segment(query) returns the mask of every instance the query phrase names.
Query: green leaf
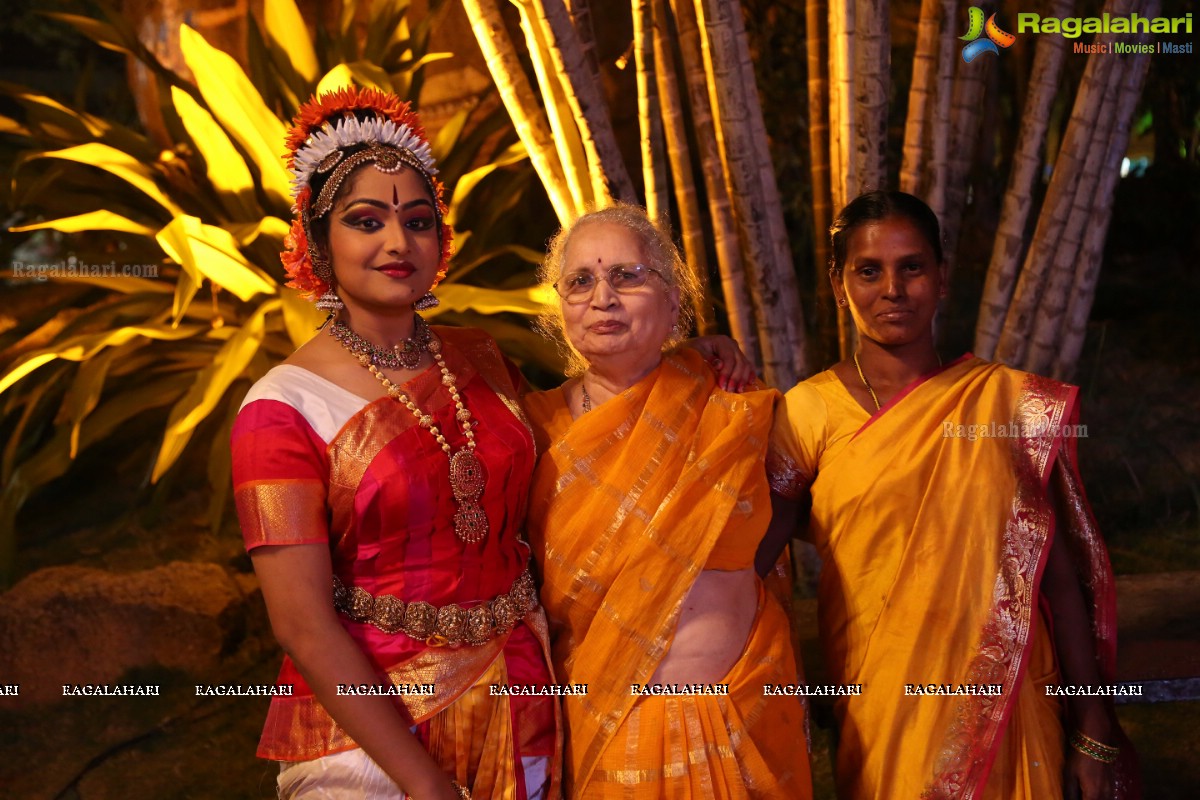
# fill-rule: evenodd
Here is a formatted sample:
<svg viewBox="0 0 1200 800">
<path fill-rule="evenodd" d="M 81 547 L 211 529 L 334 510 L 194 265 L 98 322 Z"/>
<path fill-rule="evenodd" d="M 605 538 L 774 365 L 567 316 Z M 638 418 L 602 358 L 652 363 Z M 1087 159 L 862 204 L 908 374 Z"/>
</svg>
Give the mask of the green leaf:
<svg viewBox="0 0 1200 800">
<path fill-rule="evenodd" d="M 370 16 L 367 27 L 367 38 L 363 52 L 363 58 L 377 63 L 382 63 L 390 39 L 400 28 L 410 5 L 409 0 L 377 0 L 370 5 Z"/>
<path fill-rule="evenodd" d="M 102 21 L 93 18 L 58 12 L 39 12 L 44 16 L 70 25 L 75 28 L 88 38 L 105 48 L 109 50 L 132 56 L 137 55 L 135 49 L 116 28 Z"/>
<path fill-rule="evenodd" d="M 22 445 L 28 444 L 25 431 L 33 429 L 35 433 L 29 437 L 35 441 L 42 437 L 36 436 L 37 428 L 46 424 L 50 424 L 53 418 L 53 409 L 46 400 L 53 393 L 57 392 L 70 367 L 64 363 L 47 370 L 42 376 L 25 391 L 20 394 L 22 412 L 17 422 L 9 432 L 9 439 L 4 448 L 2 465 L 0 465 L 0 484 L 7 484 L 11 481 L 17 458 L 21 453 Z M 15 396 L 10 394 L 10 406 Z"/>
<path fill-rule="evenodd" d="M 7 116 L 0 115 L 0 133 L 29 138 L 33 136 L 30 130 L 15 120 Z"/>
<path fill-rule="evenodd" d="M 52 137 L 64 140 L 73 140 L 99 138 L 105 133 L 104 127 L 93 117 L 78 113 L 52 98 L 35 93 L 25 87 L 0 81 L 0 90 L 17 100 L 27 111 L 27 124 L 45 129 Z"/>
<path fill-rule="evenodd" d="M 34 92 L 25 87 L 0 80 L 0 92 L 11 96 L 26 110 L 25 123 L 34 136 L 43 140 L 50 140 L 56 145 L 95 141 L 112 146 L 131 155 L 134 159 L 149 163 L 157 157 L 159 149 L 144 136 L 111 120 L 69 108 L 54 99 Z"/>
<path fill-rule="evenodd" d="M 290 233 L 291 227 L 289 222 L 275 216 L 266 216 L 256 223 L 230 223 L 222 226 L 232 234 L 242 248 L 246 248 L 252 244 L 260 237 L 265 237 L 272 240 L 271 245 L 275 250 L 282 250 L 285 237 Z"/>
<path fill-rule="evenodd" d="M 253 159 L 266 193 L 273 201 L 283 205 L 290 204 L 290 186 L 282 158 L 286 131 L 284 125 L 265 105 L 260 94 L 231 56 L 209 45 L 201 35 L 184 24 L 180 32 L 181 47 L 186 63 L 192 71 L 205 102 L 226 131 L 230 132 Z"/>
<path fill-rule="evenodd" d="M 463 132 L 473 107 L 461 110 L 443 125 L 431 142 L 431 152 L 436 162 L 440 165 L 443 161 L 453 150 Z"/>
<path fill-rule="evenodd" d="M 60 283 L 75 283 L 89 285 L 127 295 L 142 294 L 170 294 L 172 290 L 168 282 L 151 280 L 144 278 L 121 275 L 103 276 L 77 275 L 56 275 L 53 280 Z"/>
<path fill-rule="evenodd" d="M 513 312 L 530 316 L 540 314 L 545 306 L 555 301 L 557 294 L 549 287 L 537 286 L 521 289 L 499 290 L 454 283 L 440 285 L 435 291 L 441 303 L 439 307 L 427 314 L 432 317 L 438 313 L 472 311 L 484 314 L 496 314 L 506 312 Z"/>
<path fill-rule="evenodd" d="M 281 292 L 283 321 L 290 341 L 296 349 L 314 336 L 325 319 L 325 313 L 314 307 L 313 303 L 303 298 L 297 290 L 285 287 Z"/>
<path fill-rule="evenodd" d="M 14 362 L 0 380 L 0 394 L 42 365 L 58 359 L 74 361 L 84 361 L 106 347 L 120 345 L 140 336 L 152 339 L 169 340 L 185 339 L 204 331 L 203 326 L 181 326 L 174 328 L 157 325 L 132 325 L 95 334 L 87 334 L 73 337 L 52 347 L 26 354 Z"/>
<path fill-rule="evenodd" d="M 273 293 L 278 285 L 258 268 L 244 258 L 234 237 L 227 229 L 204 224 L 196 217 L 179 215 L 155 236 L 161 247 L 197 281 L 203 276 L 245 301 L 260 293 Z"/>
<path fill-rule="evenodd" d="M 218 534 L 229 496 L 232 483 L 232 462 L 230 456 L 229 442 L 233 425 L 236 419 L 244 392 L 233 393 L 228 401 L 224 420 L 212 440 L 210 448 L 207 473 L 210 490 L 209 515 L 211 532 L 214 536 Z"/>
<path fill-rule="evenodd" d="M 162 444 L 150 480 L 156 483 L 181 455 L 197 425 L 210 414 L 233 381 L 242 373 L 260 346 L 265 332 L 264 317 L 281 306 L 281 300 L 273 299 L 262 303 L 254 313 L 220 349 L 211 365 L 198 374 L 191 388 L 172 408 Z"/>
<path fill-rule="evenodd" d="M 255 186 L 253 178 L 243 158 L 224 131 L 207 111 L 189 95 L 177 87 L 172 87 L 171 92 L 174 106 L 192 141 L 205 161 L 209 180 L 220 194 L 220 200 L 228 212 L 235 217 L 249 218 L 263 214 L 255 199 Z"/>
<path fill-rule="evenodd" d="M 305 21 L 293 0 L 265 0 L 264 15 L 266 42 L 274 63 L 283 71 L 285 64 L 308 84 L 315 82 L 320 72 L 318 59 L 307 29 Z"/>
<path fill-rule="evenodd" d="M 22 307 L 22 312 L 13 319 L 16 325 L 0 334 L 0 352 L 8 354 L 10 358 L 15 358 L 17 354 L 39 348 L 45 343 L 47 331 L 57 328 L 59 324 L 56 319 L 60 320 L 72 313 L 69 309 L 74 309 L 82 296 L 88 291 L 86 287 L 67 285 L 59 291 L 54 291 L 51 299 L 43 306 Z M 15 400 L 18 396 L 14 393 L 5 398 L 1 416 L 10 413 L 17 404 Z M 16 292 L 11 292 L 12 297 L 20 297 Z"/>
<path fill-rule="evenodd" d="M 465 174 L 456 184 L 447 217 L 447 222 L 454 228 L 458 228 L 458 210 L 469 198 L 471 193 L 482 180 L 500 168 L 523 161 L 529 157 L 522 142 L 518 141 L 511 146 L 492 161 Z"/>
<path fill-rule="evenodd" d="M 59 150 L 39 153 L 24 157 L 18 161 L 18 168 L 29 161 L 40 158 L 64 160 L 93 166 L 110 173 L 129 183 L 173 215 L 182 214 L 182 209 L 173 202 L 157 185 L 154 171 L 143 163 L 129 154 L 107 145 L 96 142 L 92 142 Z"/>
<path fill-rule="evenodd" d="M 171 315 L 171 325 L 179 325 L 189 309 L 201 285 L 201 278 L 185 268 L 179 275 L 175 284 Z"/>
<path fill-rule="evenodd" d="M 321 80 L 316 91 L 317 96 L 341 88 L 356 85 L 376 88 L 386 92 L 392 92 L 392 82 L 390 76 L 376 65 L 363 61 L 359 61 L 348 64 L 344 63 L 336 66 L 327 73 Z"/>
<path fill-rule="evenodd" d="M 35 490 L 64 474 L 71 465 L 68 448 L 70 435 L 68 428 L 62 427 L 55 431 L 55 436 L 15 470 L 0 494 L 0 584 L 9 581 L 13 571 L 15 552 L 15 519 L 22 505 Z M 80 450 L 84 450 L 109 435 L 123 423 L 153 408 L 167 404 L 192 377 L 175 374 L 155 383 L 121 393 L 99 407 L 85 423 L 79 441 Z"/>
<path fill-rule="evenodd" d="M 130 342 L 129 345 L 112 348 L 84 362 L 77 371 L 70 389 L 65 396 L 62 410 L 56 422 L 70 424 L 69 458 L 73 459 L 77 457 L 79 450 L 79 435 L 84 418 L 94 410 L 102 393 L 109 369 L 115 357 L 127 355 L 131 350 L 130 345 L 141 346 L 141 343 Z"/>
<path fill-rule="evenodd" d="M 8 230 L 15 232 L 23 232 L 44 229 L 51 229 L 66 233 L 104 230 L 124 232 L 142 236 L 152 236 L 155 229 L 106 210 L 98 210 L 70 217 L 13 227 Z"/>
<path fill-rule="evenodd" d="M 338 28 L 339 32 L 338 44 L 342 62 L 350 62 L 358 59 L 357 35 L 354 29 L 354 22 L 359 5 L 358 0 L 343 0 Z"/>
<path fill-rule="evenodd" d="M 456 258 L 450 271 L 452 278 L 457 281 L 480 266 L 504 255 L 512 255 L 532 265 L 539 265 L 545 256 L 542 252 L 525 246 L 512 244 L 498 246 L 468 261 L 463 262 Z"/>
</svg>

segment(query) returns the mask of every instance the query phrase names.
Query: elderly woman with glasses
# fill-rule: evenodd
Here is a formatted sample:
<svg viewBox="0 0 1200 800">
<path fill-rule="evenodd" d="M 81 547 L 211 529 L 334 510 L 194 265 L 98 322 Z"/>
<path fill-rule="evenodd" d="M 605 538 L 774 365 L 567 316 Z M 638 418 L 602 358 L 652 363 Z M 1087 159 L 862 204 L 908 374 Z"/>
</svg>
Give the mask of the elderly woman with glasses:
<svg viewBox="0 0 1200 800">
<path fill-rule="evenodd" d="M 811 796 L 804 707 L 796 696 L 773 696 L 763 686 L 796 685 L 798 679 L 785 609 L 754 572 L 754 556 L 772 514 L 764 460 L 777 393 L 758 389 L 735 395 L 721 389 L 697 352 L 674 349 L 687 329 L 697 284 L 669 239 L 638 207 L 621 205 L 587 214 L 554 237 L 543 271 L 562 299 L 543 322 L 562 333 L 573 357 L 573 377 L 558 389 L 525 396 L 540 455 L 532 487 L 528 529 L 542 580 L 541 595 L 550 620 L 553 662 L 559 682 L 588 685 L 587 695 L 564 697 L 566 732 L 565 794 L 569 797 L 802 798 Z"/>
</svg>

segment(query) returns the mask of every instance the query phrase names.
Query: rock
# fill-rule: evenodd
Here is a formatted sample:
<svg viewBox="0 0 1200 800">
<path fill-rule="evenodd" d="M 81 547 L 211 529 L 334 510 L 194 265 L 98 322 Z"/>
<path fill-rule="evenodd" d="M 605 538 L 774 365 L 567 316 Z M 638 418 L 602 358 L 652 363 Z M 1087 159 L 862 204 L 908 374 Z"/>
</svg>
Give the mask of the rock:
<svg viewBox="0 0 1200 800">
<path fill-rule="evenodd" d="M 153 569 L 123 574 L 76 566 L 51 567 L 29 575 L 0 598 L 0 683 L 20 685 L 20 697 L 0 697 L 5 706 L 53 703 L 63 700 L 63 684 L 115 684 L 130 669 L 152 667 L 183 669 L 194 674 L 211 668 L 245 636 L 247 593 L 236 577 L 214 563 L 174 562 Z"/>
</svg>

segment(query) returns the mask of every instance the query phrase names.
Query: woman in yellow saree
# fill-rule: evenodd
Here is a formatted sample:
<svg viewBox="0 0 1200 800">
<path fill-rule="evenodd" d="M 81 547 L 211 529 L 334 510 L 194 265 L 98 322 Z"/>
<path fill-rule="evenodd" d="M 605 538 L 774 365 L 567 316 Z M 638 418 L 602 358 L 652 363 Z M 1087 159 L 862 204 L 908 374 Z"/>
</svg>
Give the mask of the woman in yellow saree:
<svg viewBox="0 0 1200 800">
<path fill-rule="evenodd" d="M 1137 796 L 1131 751 L 1105 701 L 1095 696 L 1057 697 L 1060 686 L 1100 688 L 1113 682 L 1116 620 L 1112 573 L 1074 468 L 1077 388 L 968 356 L 942 366 L 934 348 L 932 320 L 945 285 L 938 222 L 927 206 L 911 194 L 874 192 L 852 201 L 834 224 L 832 276 L 837 302 L 851 311 L 860 335 L 855 356 L 789 390 L 776 423 L 772 457 L 776 492 L 810 508 L 808 534 L 823 561 L 818 590 L 820 628 L 825 657 L 835 682 L 863 684 L 861 697 L 840 698 L 835 708 L 839 731 L 836 775 L 840 798 L 1121 798 Z M 760 556 L 768 560 L 779 545 L 766 543 Z"/>
<path fill-rule="evenodd" d="M 764 461 L 776 392 L 725 393 L 696 352 L 662 353 L 679 339 L 692 285 L 674 247 L 638 207 L 618 206 L 584 216 L 554 240 L 546 269 L 560 296 L 562 329 L 586 369 L 558 389 L 525 396 L 540 455 L 531 493 L 529 530 L 551 627 L 553 661 L 558 681 L 588 685 L 587 695 L 564 697 L 566 737 L 565 793 L 568 798 L 810 798 L 804 707 L 796 697 L 767 697 L 763 686 L 798 682 L 786 613 L 753 570 L 754 555 L 771 516 Z"/>
</svg>

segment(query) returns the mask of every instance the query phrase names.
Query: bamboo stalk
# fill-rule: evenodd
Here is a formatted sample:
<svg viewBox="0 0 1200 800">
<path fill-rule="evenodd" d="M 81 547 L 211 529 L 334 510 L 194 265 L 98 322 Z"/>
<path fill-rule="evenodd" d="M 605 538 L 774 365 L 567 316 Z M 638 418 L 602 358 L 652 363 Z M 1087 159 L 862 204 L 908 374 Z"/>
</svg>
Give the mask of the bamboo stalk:
<svg viewBox="0 0 1200 800">
<path fill-rule="evenodd" d="M 584 146 L 596 198 L 617 198 L 627 202 L 636 202 L 636 195 L 613 131 L 609 112 L 600 87 L 587 65 L 583 45 L 562 0 L 517 0 L 521 5 L 530 7 L 530 19 L 543 27 L 547 44 L 557 73 L 565 85 L 565 94 L 576 120 Z"/>
<path fill-rule="evenodd" d="M 637 86 L 642 169 L 647 212 L 651 219 L 657 221 L 669 216 L 669 205 L 665 155 L 663 151 L 663 129 L 654 55 L 653 31 L 654 27 L 650 0 L 633 0 L 634 46 Z"/>
<path fill-rule="evenodd" d="M 561 224 L 568 225 L 576 216 L 574 201 L 564 175 L 547 122 L 530 87 L 511 41 L 495 0 L 462 0 L 487 65 L 520 139 L 528 151 L 530 159 L 544 186 Z"/>
<path fill-rule="evenodd" d="M 1131 125 L 1149 68 L 1149 54 L 1140 53 L 1123 62 L 1125 74 L 1115 112 L 1116 121 L 1111 134 L 1097 190 L 1097 200 L 1092 219 L 1086 230 L 1070 293 L 1058 354 L 1051 375 L 1061 380 L 1072 380 L 1084 342 L 1102 261 L 1103 250 L 1112 212 L 1116 186 L 1120 176 L 1120 166 L 1128 147 Z M 1158 16 L 1161 6 L 1159 0 L 1149 0 L 1141 12 L 1144 17 L 1151 18 Z M 1137 41 L 1148 41 L 1149 37 L 1143 34 Z"/>
<path fill-rule="evenodd" d="M 768 280 L 778 291 L 778 308 L 773 313 L 780 314 L 786 330 L 786 342 L 796 374 L 795 382 L 809 374 L 803 313 L 788 232 L 783 215 L 783 203 L 779 191 L 748 38 L 739 0 L 721 0 L 719 6 L 723 10 L 725 23 L 732 32 L 735 60 L 742 78 L 750 136 L 758 166 L 758 190 L 767 213 L 765 219 L 773 259 L 770 264 Z M 779 384 L 787 388 L 791 383 Z"/>
<path fill-rule="evenodd" d="M 919 15 L 904 139 L 902 150 L 902 163 L 899 180 L 901 190 L 916 195 L 922 194 L 925 189 L 924 170 L 928 150 L 926 143 L 937 74 L 939 49 L 939 35 L 943 25 L 942 13 L 943 8 L 939 0 L 922 0 Z"/>
<path fill-rule="evenodd" d="M 853 0 L 829 0 L 829 30 L 830 156 L 832 208 L 839 212 L 852 198 L 857 185 L 853 173 L 853 163 L 849 156 L 849 146 L 853 124 L 853 111 L 851 102 L 853 22 Z M 836 310 L 837 319 L 839 356 L 845 360 L 856 349 L 857 333 L 850 316 L 840 305 Z"/>
<path fill-rule="evenodd" d="M 840 142 L 843 136 L 843 110 L 840 98 L 843 71 L 845 66 L 841 51 L 845 43 L 840 31 L 844 25 L 844 10 L 845 0 L 828 0 L 827 12 L 828 68 L 828 87 L 829 145 L 828 157 L 830 169 L 830 189 L 833 214 L 837 214 L 845 205 L 843 173 L 843 165 L 840 155 Z"/>
<path fill-rule="evenodd" d="M 694 313 L 699 334 L 705 335 L 715 332 L 716 326 L 704 228 L 696 188 L 691 151 L 685 123 L 685 112 L 681 99 L 672 43 L 675 39 L 670 32 L 671 14 L 664 0 L 652 0 L 653 36 L 657 77 L 667 151 L 680 223 L 680 234 L 687 266 L 695 275 L 702 290 Z"/>
<path fill-rule="evenodd" d="M 830 67 L 831 137 L 831 161 L 834 208 L 841 209 L 857 194 L 859 185 L 851 152 L 851 144 L 854 128 L 854 109 L 853 105 L 855 12 L 854 0 L 830 0 Z"/>
<path fill-rule="evenodd" d="M 828 275 L 829 250 L 828 231 L 831 221 L 831 202 L 829 148 L 828 12 L 825 0 L 806 0 L 806 32 L 809 150 L 815 271 L 815 295 L 814 312 L 815 336 L 810 348 L 814 365 L 827 365 L 837 360 L 838 334 L 837 308 Z"/>
<path fill-rule="evenodd" d="M 993 357 L 1016 281 L 1018 267 L 1026 246 L 1026 231 L 1033 200 L 1034 188 L 1042 162 L 1041 154 L 1067 48 L 1067 39 L 1059 36 L 1040 36 L 1037 41 L 1027 100 L 1021 116 L 1021 126 L 1008 185 L 985 282 L 975 331 L 974 352 L 985 360 Z M 1070 15 L 1074 0 L 1056 0 L 1047 13 L 1057 19 Z"/>
<path fill-rule="evenodd" d="M 888 104 L 890 81 L 890 15 L 886 4 L 880 0 L 855 0 L 854 70 L 854 134 L 853 157 L 857 183 L 855 194 L 865 191 L 886 188 L 886 151 Z"/>
<path fill-rule="evenodd" d="M 761 371 L 762 365 L 751 295 L 748 288 L 738 232 L 725 180 L 724 158 L 717 139 L 716 124 L 712 114 L 700 29 L 692 0 L 670 0 L 675 16 L 697 143 L 713 232 L 714 242 L 727 316 L 732 334 Z"/>
<path fill-rule="evenodd" d="M 1022 368 L 1044 374 L 1049 372 L 1057 355 L 1059 337 L 1064 325 L 1064 318 L 1086 227 L 1093 221 L 1098 185 L 1101 179 L 1113 130 L 1119 92 L 1107 91 L 1094 111 L 1089 141 L 1082 157 L 1082 166 L 1071 200 L 1066 222 L 1057 238 L 1047 270 L 1044 291 L 1040 294 L 1033 318 Z M 1122 83 L 1126 69 L 1125 60 L 1119 58 L 1114 64 L 1109 85 Z"/>
<path fill-rule="evenodd" d="M 1067 220 L 1070 203 L 1075 193 L 1090 137 L 1089 132 L 1094 108 L 1099 105 L 1108 86 L 1108 77 L 1114 61 L 1110 54 L 1091 54 L 1088 59 L 1063 141 L 1040 214 L 1034 236 L 1009 307 L 996 351 L 996 359 L 1011 365 L 1023 364 L 1039 297 L 1044 288 L 1047 271 L 1056 243 Z M 1132 0 L 1108 0 L 1103 11 L 1115 15 L 1126 16 Z"/>
<path fill-rule="evenodd" d="M 575 204 L 575 214 L 580 214 L 595 202 L 589 169 L 581 138 L 562 84 L 555 71 L 544 30 L 530 19 L 526 5 L 518 5 L 522 28 L 537 82 L 542 94 L 544 112 L 549 122 L 554 144 Z"/>
<path fill-rule="evenodd" d="M 574 27 L 579 36 L 584 57 L 593 79 L 597 85 L 602 85 L 602 81 L 596 47 L 595 31 L 592 21 L 590 0 L 567 0 L 566 4 Z"/>
<path fill-rule="evenodd" d="M 941 37 L 937 63 L 937 78 L 929 138 L 931 154 L 925 184 L 928 188 L 925 199 L 940 221 L 945 218 L 947 181 L 949 169 L 949 144 L 951 140 L 951 111 L 954 89 L 957 40 L 946 31 Z M 941 0 L 942 16 L 947 28 L 951 28 L 957 12 L 958 0 Z"/>
<path fill-rule="evenodd" d="M 952 101 L 951 118 L 951 139 L 946 166 L 944 192 L 945 203 L 941 219 L 948 281 L 955 267 L 958 237 L 965 214 L 969 173 L 979 143 L 979 126 L 984 106 L 988 75 L 993 67 L 993 59 L 978 59 L 969 65 L 959 59 Z"/>
<path fill-rule="evenodd" d="M 743 49 L 745 34 L 738 5 L 728 0 L 696 0 L 696 15 L 707 35 L 701 38 L 713 107 L 717 110 L 717 133 L 724 155 L 731 195 L 750 272 L 750 289 L 759 313 L 757 319 L 765 379 L 773 385 L 791 387 L 804 369 L 801 340 L 796 341 L 800 312 L 790 252 L 781 256 L 781 247 L 774 231 L 782 229 L 781 210 L 772 174 L 769 184 L 764 175 L 761 153 L 767 151 L 757 91 L 748 91 L 748 46 Z"/>
</svg>

